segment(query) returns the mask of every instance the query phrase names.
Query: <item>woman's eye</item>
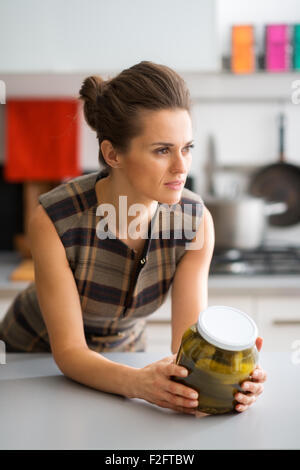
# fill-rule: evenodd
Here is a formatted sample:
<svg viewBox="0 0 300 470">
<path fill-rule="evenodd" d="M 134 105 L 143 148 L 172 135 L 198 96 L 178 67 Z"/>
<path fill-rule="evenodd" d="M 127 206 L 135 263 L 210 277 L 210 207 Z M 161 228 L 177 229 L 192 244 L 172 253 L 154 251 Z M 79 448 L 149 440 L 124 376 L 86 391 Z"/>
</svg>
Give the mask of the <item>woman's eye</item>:
<svg viewBox="0 0 300 470">
<path fill-rule="evenodd" d="M 168 148 L 161 148 L 163 149 L 159 149 L 158 148 L 157 153 L 165 152 L 163 151 L 168 150 Z"/>
<path fill-rule="evenodd" d="M 164 150 L 168 150 L 167 146 L 166 148 L 162 148 L 157 150 L 157 153 L 160 153 L 166 151 Z M 194 148 L 194 145 L 192 144 L 184 148 L 186 149 L 190 149 Z M 164 152 L 163 154 L 165 154 Z"/>
</svg>

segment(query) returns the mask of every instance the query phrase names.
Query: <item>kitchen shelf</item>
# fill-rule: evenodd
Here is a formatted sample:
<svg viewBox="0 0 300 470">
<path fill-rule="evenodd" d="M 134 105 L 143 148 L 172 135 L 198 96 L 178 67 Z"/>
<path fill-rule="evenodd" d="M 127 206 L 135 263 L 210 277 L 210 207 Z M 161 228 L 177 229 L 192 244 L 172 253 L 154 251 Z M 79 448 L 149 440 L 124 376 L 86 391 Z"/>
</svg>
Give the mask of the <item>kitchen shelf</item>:
<svg viewBox="0 0 300 470">
<path fill-rule="evenodd" d="M 265 101 L 282 101 L 292 103 L 292 95 L 293 91 L 292 84 L 295 80 L 300 80 L 300 71 L 282 72 L 274 73 L 261 71 L 250 74 L 238 75 L 228 71 L 204 72 L 186 72 L 180 73 L 187 83 L 194 103 L 199 102 L 207 102 L 211 103 L 218 102 Z M 19 73 L 1 74 L 0 79 L 6 83 L 6 98 L 22 96 L 78 96 L 79 89 L 85 77 L 92 74 L 99 74 L 105 79 L 116 74 L 118 72 L 102 72 L 98 70 L 94 70 L 89 73 Z"/>
<path fill-rule="evenodd" d="M 215 72 L 198 74 L 190 73 L 182 74 L 188 85 L 194 103 L 199 102 L 217 103 L 222 102 L 259 102 L 290 102 L 292 105 L 292 94 L 296 91 L 292 86 L 293 82 L 299 80 L 298 90 L 300 87 L 300 72 L 293 71 L 289 72 L 275 73 L 261 71 L 250 74 L 237 75 L 227 71 Z"/>
</svg>

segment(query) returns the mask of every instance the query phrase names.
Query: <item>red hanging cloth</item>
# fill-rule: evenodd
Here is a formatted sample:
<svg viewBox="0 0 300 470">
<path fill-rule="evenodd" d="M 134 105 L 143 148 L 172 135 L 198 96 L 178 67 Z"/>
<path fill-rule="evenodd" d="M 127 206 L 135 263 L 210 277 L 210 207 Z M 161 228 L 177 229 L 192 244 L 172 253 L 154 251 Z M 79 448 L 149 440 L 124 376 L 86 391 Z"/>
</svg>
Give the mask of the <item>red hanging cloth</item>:
<svg viewBox="0 0 300 470">
<path fill-rule="evenodd" d="M 64 99 L 25 99 L 9 99 L 6 103 L 6 124 L 5 131 L 6 143 L 5 148 L 4 179 L 11 182 L 38 181 L 55 181 L 78 176 L 82 174 L 79 163 L 79 113 L 78 100 L 70 98 Z"/>
</svg>

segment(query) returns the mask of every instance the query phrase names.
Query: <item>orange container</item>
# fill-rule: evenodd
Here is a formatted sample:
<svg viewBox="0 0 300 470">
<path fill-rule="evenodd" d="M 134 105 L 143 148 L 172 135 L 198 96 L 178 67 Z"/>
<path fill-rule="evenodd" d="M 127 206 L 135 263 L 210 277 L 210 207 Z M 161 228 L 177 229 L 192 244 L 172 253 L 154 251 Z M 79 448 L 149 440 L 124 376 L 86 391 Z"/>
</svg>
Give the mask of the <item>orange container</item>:
<svg viewBox="0 0 300 470">
<path fill-rule="evenodd" d="M 232 28 L 232 45 L 231 68 L 232 72 L 239 74 L 246 73 L 251 73 L 255 71 L 255 64 L 254 41 L 254 29 L 252 25 L 234 25 Z"/>
</svg>

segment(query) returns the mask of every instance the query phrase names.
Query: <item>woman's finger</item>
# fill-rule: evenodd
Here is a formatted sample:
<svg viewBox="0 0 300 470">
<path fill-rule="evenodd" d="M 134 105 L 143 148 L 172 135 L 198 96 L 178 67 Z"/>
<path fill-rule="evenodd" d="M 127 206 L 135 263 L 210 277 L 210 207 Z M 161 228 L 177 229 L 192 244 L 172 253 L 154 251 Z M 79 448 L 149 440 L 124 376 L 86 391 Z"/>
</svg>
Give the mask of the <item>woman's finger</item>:
<svg viewBox="0 0 300 470">
<path fill-rule="evenodd" d="M 172 404 L 173 405 L 188 408 L 194 408 L 198 406 L 198 400 L 196 399 L 191 398 L 187 398 L 183 396 L 177 395 L 169 392 L 165 392 L 163 395 L 162 399 Z"/>
<path fill-rule="evenodd" d="M 195 409 L 187 408 L 188 407 L 177 406 L 167 401 L 163 400 L 162 400 L 157 403 L 157 405 L 162 407 L 164 408 L 168 408 L 181 413 L 191 414 L 194 415 L 196 411 Z"/>
<path fill-rule="evenodd" d="M 164 403 L 164 407 L 169 408 L 180 413 L 183 413 L 193 415 L 197 418 L 201 418 L 203 417 L 210 416 L 210 414 L 202 412 L 196 409 L 192 409 L 176 406 L 171 405 L 167 402 L 162 402 Z"/>
<path fill-rule="evenodd" d="M 195 413 L 195 417 L 199 418 L 207 416 L 210 416 L 210 414 L 206 413 L 196 410 Z"/>
<path fill-rule="evenodd" d="M 198 393 L 198 392 L 193 389 L 181 384 L 177 383 L 177 382 L 166 379 L 166 380 L 162 382 L 162 386 L 164 390 L 172 394 L 182 396 L 186 398 L 193 399 L 198 399 L 199 394 Z"/>
<path fill-rule="evenodd" d="M 263 368 L 257 366 L 254 370 L 252 374 L 251 379 L 257 381 L 261 382 L 265 382 L 267 379 L 267 375 L 266 371 L 262 369 Z"/>
<path fill-rule="evenodd" d="M 259 383 L 247 381 L 241 385 L 242 390 L 246 392 L 251 392 L 257 395 L 260 395 L 264 390 L 264 386 L 260 383 Z"/>
<path fill-rule="evenodd" d="M 249 405 L 245 405 L 239 404 L 235 406 L 235 410 L 241 412 L 243 412 L 247 410 L 248 406 Z"/>
<path fill-rule="evenodd" d="M 255 394 L 248 394 L 248 395 L 241 393 L 237 393 L 234 397 L 238 402 L 244 405 L 248 405 L 248 406 L 252 404 L 256 401 L 257 397 Z"/>
<path fill-rule="evenodd" d="M 167 364 L 169 365 L 164 366 L 164 371 L 165 375 L 169 376 L 173 376 L 186 377 L 188 374 L 188 370 L 184 367 L 173 363 Z"/>
</svg>

